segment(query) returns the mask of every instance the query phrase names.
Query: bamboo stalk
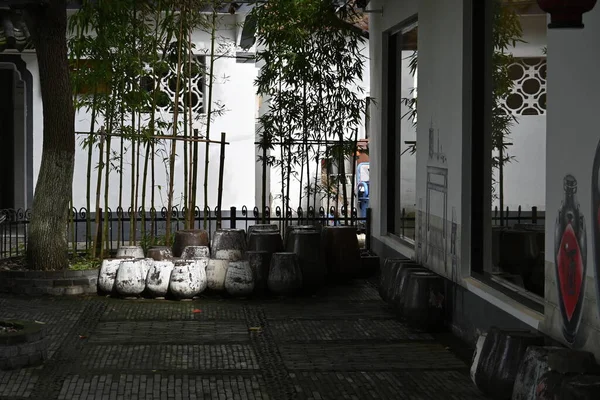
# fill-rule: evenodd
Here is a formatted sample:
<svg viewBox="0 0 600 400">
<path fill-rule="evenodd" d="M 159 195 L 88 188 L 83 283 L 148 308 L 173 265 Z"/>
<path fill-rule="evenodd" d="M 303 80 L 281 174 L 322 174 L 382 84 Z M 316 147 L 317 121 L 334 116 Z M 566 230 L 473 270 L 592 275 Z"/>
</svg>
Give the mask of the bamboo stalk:
<svg viewBox="0 0 600 400">
<path fill-rule="evenodd" d="M 142 213 L 141 217 L 142 221 L 142 225 L 141 230 L 142 238 L 146 238 L 146 193 L 148 172 L 148 168 L 150 156 L 150 143 L 148 140 L 146 143 L 146 150 L 144 159 L 144 163 L 142 183 L 142 195 L 141 204 Z"/>
<path fill-rule="evenodd" d="M 118 206 L 122 211 L 123 188 L 123 156 L 119 157 L 119 193 Z M 122 238 L 123 224 L 122 217 L 122 213 L 117 212 L 117 242 L 120 246 L 123 241 L 124 243 L 124 238 Z M 124 155 L 125 139 L 124 135 L 120 135 L 120 154 Z M 121 112 L 120 125 L 121 131 L 125 125 L 124 117 L 125 113 L 123 107 L 121 107 Z"/>
<path fill-rule="evenodd" d="M 192 175 L 189 181 L 189 185 L 188 189 L 189 197 L 188 214 L 187 218 L 188 222 L 188 228 L 193 229 L 194 223 L 196 196 L 197 164 L 197 158 L 198 142 L 191 142 L 189 159 L 190 165 L 190 171 Z M 188 34 L 188 45 L 189 49 L 188 68 L 188 73 L 190 85 L 188 101 L 189 105 L 188 111 L 189 113 L 189 132 L 196 139 L 197 131 L 193 129 L 193 119 L 192 98 L 191 81 L 192 83 L 192 64 L 193 60 L 192 37 L 192 28 L 191 25 Z"/>
<path fill-rule="evenodd" d="M 155 144 L 153 141 L 151 144 L 152 151 L 151 149 L 151 208 L 154 208 L 156 212 L 155 203 Z M 155 215 L 151 215 L 151 241 L 154 242 L 154 237 L 156 229 L 156 220 Z"/>
<path fill-rule="evenodd" d="M 135 229 L 135 209 L 133 209 L 135 200 L 135 180 L 136 158 L 136 140 L 134 132 L 136 131 L 136 122 L 135 113 L 132 108 L 132 115 L 131 126 L 132 130 L 131 143 L 132 153 L 131 157 L 132 161 L 131 170 L 131 178 L 130 201 L 132 211 L 129 216 L 130 221 L 129 240 L 129 245 L 134 245 Z"/>
<path fill-rule="evenodd" d="M 209 168 L 210 148 L 209 150 L 210 140 L 210 135 L 212 115 L 212 101 L 214 80 L 213 82 L 214 74 L 214 62 L 216 33 L 217 11 L 215 7 L 213 7 L 212 17 L 211 32 L 210 67 L 208 76 L 209 78 L 208 94 L 207 117 L 206 138 L 205 163 L 204 186 L 204 229 L 207 229 L 208 216 L 206 212 L 208 205 L 208 188 Z"/>
<path fill-rule="evenodd" d="M 218 196 L 217 205 L 218 209 L 217 220 L 217 229 L 220 229 L 222 226 L 222 203 L 223 181 L 224 172 L 225 154 L 225 147 L 226 133 L 222 131 L 221 136 L 220 161 L 219 171 L 218 192 Z"/>
<path fill-rule="evenodd" d="M 142 145 L 141 130 L 141 113 L 138 113 L 138 126 L 137 137 L 138 135 L 136 150 L 136 157 L 135 180 L 135 194 L 134 198 L 133 211 L 136 216 L 134 219 L 134 223 L 133 232 L 134 232 L 133 243 L 137 245 L 137 221 L 138 203 L 139 193 L 140 165 L 140 150 Z"/>
<path fill-rule="evenodd" d="M 188 143 L 188 105 L 188 101 L 184 98 L 182 103 L 183 119 L 183 136 L 185 140 L 183 142 L 183 203 L 185 208 L 188 208 L 189 184 L 189 174 Z M 189 77 L 184 71 L 183 82 L 183 90 L 185 94 L 186 87 L 189 92 Z M 188 229 L 188 220 L 187 209 L 186 211 L 186 215 L 184 215 L 184 228 Z"/>
<path fill-rule="evenodd" d="M 266 211 L 267 181 L 267 144 L 265 143 L 262 150 L 263 151 L 262 166 L 262 207 L 261 212 L 262 218 L 261 223 L 264 224 L 266 223 Z M 264 140 L 266 141 L 266 137 Z"/>
<path fill-rule="evenodd" d="M 111 148 L 110 143 L 110 137 L 107 137 L 106 142 L 106 150 L 105 173 L 104 192 L 105 214 L 103 230 L 103 242 L 106 247 L 107 252 L 106 253 L 101 249 L 101 258 L 104 258 L 105 254 L 109 254 L 109 243 L 108 238 L 109 228 L 108 230 L 110 217 L 109 210 L 109 187 L 110 165 L 110 152 Z"/>
<path fill-rule="evenodd" d="M 350 214 L 352 220 L 352 211 L 354 208 L 355 202 L 355 198 L 356 182 L 355 184 L 356 176 L 356 155 L 358 151 L 357 145 L 358 137 L 358 131 L 357 127 L 354 131 L 353 143 L 352 164 L 352 187 L 353 189 L 351 195 L 351 199 Z"/>
<path fill-rule="evenodd" d="M 170 243 L 172 213 L 171 212 L 173 205 L 174 183 L 175 162 L 176 150 L 176 142 L 174 139 L 171 143 L 171 152 L 169 158 L 169 182 L 168 201 L 166 221 L 165 237 L 166 243 Z M 178 118 L 179 96 L 181 72 L 181 55 L 182 49 L 181 49 L 183 33 L 183 16 L 180 16 L 180 25 L 178 39 L 178 54 L 175 97 L 175 102 L 173 116 L 173 137 L 177 137 L 177 122 Z M 185 2 L 182 9 L 182 15 L 186 12 Z"/>
<path fill-rule="evenodd" d="M 102 171 L 104 166 L 102 158 L 104 153 L 104 143 L 106 139 L 104 135 L 104 127 L 101 127 L 99 135 L 100 135 L 99 148 L 99 156 L 98 171 L 96 189 L 96 197 L 95 201 L 96 205 L 95 222 L 95 233 L 94 240 L 92 248 L 92 254 L 95 256 L 101 255 L 101 250 L 99 255 L 97 252 L 99 244 L 102 250 L 102 239 L 98 244 L 98 235 L 100 231 L 100 206 L 102 175 Z"/>
<path fill-rule="evenodd" d="M 91 186 L 92 164 L 94 135 L 96 115 L 97 95 L 97 90 L 95 87 L 92 100 L 92 109 L 90 127 L 90 136 L 87 141 L 88 149 L 87 169 L 86 174 L 87 178 L 86 183 L 86 233 L 86 247 L 89 248 L 89 246 L 93 240 L 91 236 L 89 236 L 91 231 Z"/>
</svg>

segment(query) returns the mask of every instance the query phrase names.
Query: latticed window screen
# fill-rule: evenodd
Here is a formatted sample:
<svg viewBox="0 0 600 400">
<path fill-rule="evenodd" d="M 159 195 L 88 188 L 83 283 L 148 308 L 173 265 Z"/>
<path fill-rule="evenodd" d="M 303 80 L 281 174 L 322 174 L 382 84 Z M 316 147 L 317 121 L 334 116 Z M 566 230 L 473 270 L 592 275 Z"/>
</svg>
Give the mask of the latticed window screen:
<svg viewBox="0 0 600 400">
<path fill-rule="evenodd" d="M 192 59 L 190 75 L 190 64 L 186 62 L 182 64 L 179 86 L 178 101 L 179 107 L 179 111 L 182 112 L 184 106 L 191 106 L 193 113 L 205 113 L 204 97 L 205 93 L 206 60 L 206 56 L 196 56 Z M 158 90 L 156 101 L 156 111 L 167 113 L 172 113 L 174 109 L 177 92 L 177 64 L 173 63 L 165 64 L 163 70 L 143 78 L 143 84 L 149 92 L 153 90 L 157 82 L 159 91 Z"/>
<path fill-rule="evenodd" d="M 503 102 L 502 107 L 505 111 L 515 116 L 546 115 L 546 58 L 540 57 L 531 58 L 516 58 L 514 63 L 509 66 L 509 75 L 514 84 L 510 94 Z"/>
</svg>

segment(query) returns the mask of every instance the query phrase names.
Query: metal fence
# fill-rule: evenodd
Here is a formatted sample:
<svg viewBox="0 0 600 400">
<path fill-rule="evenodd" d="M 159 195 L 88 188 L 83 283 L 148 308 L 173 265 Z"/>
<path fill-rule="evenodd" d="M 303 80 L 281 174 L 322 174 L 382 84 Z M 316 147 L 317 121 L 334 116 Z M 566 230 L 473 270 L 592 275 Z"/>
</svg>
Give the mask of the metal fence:
<svg viewBox="0 0 600 400">
<path fill-rule="evenodd" d="M 525 211 L 521 206 L 518 206 L 517 210 L 511 210 L 507 206 L 505 210 L 501 210 L 497 207 L 494 208 L 492 216 L 492 222 L 494 226 L 506 226 L 508 227 L 516 225 L 530 225 L 543 227 L 545 223 L 545 211 L 539 211 L 537 207 L 533 206 L 529 211 Z"/>
<path fill-rule="evenodd" d="M 139 209 L 136 213 L 131 209 L 125 210 L 119 207 L 114 211 L 109 208 L 107 212 L 100 210 L 98 226 L 96 223 L 96 212 L 91 213 L 85 208 L 71 210 L 67 240 L 70 253 L 85 253 L 91 250 L 93 239 L 103 237 L 103 230 L 108 226 L 106 249 L 113 252 L 120 246 L 134 242 L 144 247 L 164 244 L 167 220 L 167 207 L 157 210 L 153 208 L 146 211 Z M 290 208 L 284 213 L 281 207 L 277 207 L 272 211 L 268 206 L 262 214 L 257 206 L 251 209 L 244 206 L 239 209 L 234 207 L 221 211 L 208 208 L 201 210 L 198 206 L 194 211 L 194 220 L 193 229 L 207 229 L 210 238 L 219 225 L 223 228 L 241 228 L 247 230 L 249 226 L 262 223 L 264 214 L 264 222 L 278 225 L 281 233 L 285 234 L 287 226 L 292 225 L 318 224 L 322 226 L 343 225 L 357 226 L 359 233 L 365 233 L 365 245 L 369 249 L 370 241 L 370 209 L 365 217 L 358 217 L 356 207 L 349 213 L 343 207 L 339 209 L 331 207 L 327 213 L 323 207 L 316 210 L 311 207 L 306 210 L 299 208 L 294 210 Z M 31 216 L 31 210 L 16 209 L 0 210 L 0 216 L 4 216 L 5 220 L 0 226 L 0 258 L 23 256 L 27 247 L 28 227 Z M 185 228 L 187 210 L 173 207 L 171 211 L 171 233 Z"/>
<path fill-rule="evenodd" d="M 84 208 L 71 210 L 68 235 L 69 251 L 73 253 L 85 253 L 90 250 L 93 238 L 103 235 L 104 221 L 108 218 L 108 248 L 112 253 L 121 245 L 128 244 L 133 232 L 133 241 L 143 246 L 160 245 L 164 239 L 166 229 L 167 211 L 166 206 L 158 210 L 152 208 L 147 211 L 139 210 L 135 212 L 118 207 L 115 212 L 108 208 L 108 212 L 101 211 L 99 229 L 96 229 L 96 212 L 90 213 Z M 289 208 L 285 213 L 279 206 L 272 211 L 268 206 L 262 214 L 257 206 L 251 209 L 244 206 L 240 208 L 232 207 L 220 212 L 221 228 L 241 228 L 247 230 L 249 226 L 261 223 L 264 214 L 266 223 L 277 224 L 284 235 L 288 225 L 317 224 L 324 226 L 331 225 L 350 225 L 357 226 L 359 232 L 365 234 L 365 248 L 370 249 L 371 213 L 369 208 L 365 217 L 358 217 L 356 207 L 348 214 L 344 208 L 337 209 L 332 206 L 327 213 L 323 207 L 316 210 L 311 207 L 306 210 Z M 27 243 L 28 227 L 31 216 L 31 210 L 16 209 L 0 210 L 0 219 L 5 218 L 4 222 L 0 224 L 0 258 L 20 256 L 26 251 Z M 533 207 L 526 212 L 520 205 L 517 210 L 506 209 L 501 213 L 497 206 L 492 212 L 492 226 L 532 225 L 543 229 L 546 214 Z M 204 212 L 197 206 L 194 213 L 194 228 L 206 229 L 210 237 L 218 227 L 219 210 L 207 208 Z M 401 227 L 403 236 L 414 238 L 415 222 L 414 212 L 409 214 L 403 210 Z M 186 210 L 173 207 L 171 214 L 171 232 L 185 228 Z M 135 230 L 132 232 L 131 225 L 135 220 Z M 203 226 L 206 214 L 206 228 Z"/>
</svg>

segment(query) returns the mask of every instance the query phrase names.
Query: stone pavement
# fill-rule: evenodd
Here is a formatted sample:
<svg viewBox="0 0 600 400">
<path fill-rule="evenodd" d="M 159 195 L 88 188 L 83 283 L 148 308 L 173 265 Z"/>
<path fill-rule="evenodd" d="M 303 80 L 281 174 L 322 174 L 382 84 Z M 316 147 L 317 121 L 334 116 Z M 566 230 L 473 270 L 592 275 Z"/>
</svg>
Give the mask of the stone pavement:
<svg viewBox="0 0 600 400">
<path fill-rule="evenodd" d="M 0 371 L 0 400 L 32 399 L 49 400 L 178 399 L 269 399 L 273 400 L 404 399 L 483 399 L 468 378 L 468 368 L 458 346 L 445 335 L 440 336 L 412 330 L 396 319 L 379 297 L 375 286 L 367 281 L 358 281 L 349 285 L 329 289 L 318 296 L 305 298 L 237 300 L 208 297 L 190 302 L 109 299 L 101 297 L 71 298 L 38 298 L 0 297 L 0 318 L 30 319 L 45 322 L 50 340 L 49 359 L 43 366 L 15 371 Z"/>
</svg>

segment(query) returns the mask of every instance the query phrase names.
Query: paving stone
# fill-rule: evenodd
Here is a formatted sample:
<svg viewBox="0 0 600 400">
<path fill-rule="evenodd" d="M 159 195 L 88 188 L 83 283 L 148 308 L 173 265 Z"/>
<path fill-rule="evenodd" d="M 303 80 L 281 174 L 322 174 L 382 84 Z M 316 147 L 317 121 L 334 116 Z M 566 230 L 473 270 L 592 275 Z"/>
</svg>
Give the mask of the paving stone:
<svg viewBox="0 0 600 400">
<path fill-rule="evenodd" d="M 387 371 L 399 369 L 466 369 L 465 364 L 442 346 L 436 343 L 412 342 L 414 343 L 340 344 L 335 343 L 315 344 L 279 344 L 279 350 L 287 368 L 291 370 L 357 371 L 366 369 L 374 371 Z"/>
<path fill-rule="evenodd" d="M 303 301 L 292 301 L 276 303 L 267 303 L 263 306 L 267 319 L 271 320 L 280 319 L 286 320 L 301 319 L 366 319 L 370 320 L 375 319 L 395 319 L 394 315 L 383 301 L 358 303 L 350 302 L 339 302 L 311 301 L 309 298 Z"/>
<path fill-rule="evenodd" d="M 396 372 L 361 372 L 294 372 L 290 374 L 295 386 L 298 400 L 322 400 L 355 399 L 365 400 L 372 399 L 412 399 L 450 400 L 485 399 L 469 382 L 468 376 L 463 373 L 454 371 Z"/>
<path fill-rule="evenodd" d="M 314 296 L 317 298 L 325 298 L 329 300 L 358 301 L 380 301 L 380 297 L 377 288 L 366 285 L 349 285 L 345 286 L 328 287 L 319 292 Z"/>
<path fill-rule="evenodd" d="M 204 320 L 208 319 L 231 320 L 244 320 L 245 317 L 241 303 L 215 302 L 217 301 L 205 302 L 200 301 L 186 302 L 162 301 L 143 300 L 139 302 L 111 301 L 104 314 L 100 320 L 107 321 L 134 320 L 196 320 L 200 319 Z M 201 310 L 195 314 L 194 310 Z"/>
<path fill-rule="evenodd" d="M 0 397 L 29 397 L 38 379 L 37 372 L 39 371 L 39 367 L 37 368 L 30 368 L 17 370 L 5 371 L 0 370 Z"/>
<path fill-rule="evenodd" d="M 222 400 L 227 399 L 268 400 L 269 396 L 264 394 L 264 383 L 260 375 L 243 376 L 227 375 L 196 376 L 190 375 L 172 375 L 156 374 L 142 375 L 122 374 L 116 375 L 108 374 L 106 375 L 82 376 L 76 375 L 68 376 L 64 382 L 58 398 L 60 400 L 67 400 L 78 399 L 82 400 L 125 399 L 168 400 L 209 399 Z"/>
<path fill-rule="evenodd" d="M 200 344 L 208 342 L 242 342 L 249 341 L 248 327 L 244 321 L 219 321 L 209 320 L 207 321 L 171 321 L 167 324 L 163 321 L 112 321 L 99 323 L 95 330 L 90 336 L 89 343 L 107 343 L 111 344 L 122 343 L 134 343 L 138 344 L 151 343 L 185 343 Z"/>
<path fill-rule="evenodd" d="M 93 370 L 115 370 L 119 371 L 142 370 L 193 370 L 197 371 L 224 370 L 249 370 L 258 369 L 256 358 L 249 345 L 236 344 L 226 345 L 102 345 L 94 346 L 90 345 L 85 348 L 82 355 L 82 367 Z"/>
<path fill-rule="evenodd" d="M 396 320 L 306 320 L 284 321 L 275 320 L 268 324 L 276 340 L 282 342 L 305 341 L 331 341 L 350 340 L 363 341 L 368 340 L 373 341 L 434 340 L 430 334 L 413 330 Z"/>
<path fill-rule="evenodd" d="M 42 367 L 0 372 L 0 400 L 94 400 L 253 399 L 296 400 L 351 399 L 427 399 L 434 400 L 483 399 L 468 379 L 468 367 L 428 333 L 412 330 L 399 320 L 378 297 L 375 280 L 371 279 L 329 288 L 313 297 L 273 298 L 240 300 L 206 297 L 189 302 L 143 299 L 131 301 L 95 296 L 72 298 L 29 298 L 0 295 L 0 318 L 29 319 L 44 322 L 50 346 L 49 358 Z"/>
</svg>

